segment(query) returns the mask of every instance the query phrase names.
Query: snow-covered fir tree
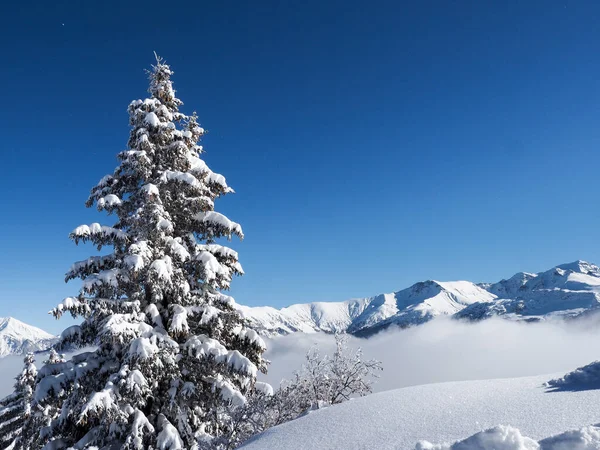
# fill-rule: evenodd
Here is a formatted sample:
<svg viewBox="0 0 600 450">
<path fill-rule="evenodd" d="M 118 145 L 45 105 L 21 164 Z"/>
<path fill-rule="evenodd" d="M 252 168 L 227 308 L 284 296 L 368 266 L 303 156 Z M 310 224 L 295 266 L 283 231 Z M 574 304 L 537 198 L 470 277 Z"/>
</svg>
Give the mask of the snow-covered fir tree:
<svg viewBox="0 0 600 450">
<path fill-rule="evenodd" d="M 31 352 L 24 357 L 24 367 L 22 371 L 16 378 L 15 388 L 13 393 L 0 401 L 0 448 L 4 449 L 13 448 L 17 445 L 25 419 L 29 417 L 30 413 L 30 407 L 37 374 L 37 370 L 34 363 L 34 357 Z"/>
<path fill-rule="evenodd" d="M 118 154 L 120 163 L 112 174 L 106 176 L 93 188 L 86 204 L 115 217 L 116 222 L 110 227 L 96 223 L 79 226 L 69 235 L 76 243 L 91 241 L 98 249 L 109 248 L 111 252 L 73 264 L 65 279 L 83 279 L 80 295 L 67 298 L 51 312 L 58 318 L 66 312 L 83 319 L 82 324 L 64 330 L 60 346 L 98 345 L 97 350 L 80 354 L 67 361 L 54 357 L 40 370 L 33 403 L 38 413 L 32 415 L 23 434 L 29 448 L 172 449 L 192 449 L 208 447 L 221 435 L 230 433 L 225 405 L 243 405 L 254 388 L 257 371 L 266 371 L 266 361 L 261 357 L 266 347 L 256 332 L 248 328 L 236 309 L 234 299 L 222 293 L 229 288 L 232 277 L 243 273 L 236 251 L 220 244 L 220 238 L 243 237 L 241 226 L 214 210 L 214 200 L 232 191 L 224 177 L 211 171 L 200 157 L 202 150 L 199 141 L 204 132 L 195 115 L 187 116 L 178 111 L 182 103 L 175 95 L 169 66 L 159 58 L 149 73 L 149 99 L 132 101 L 128 108 L 131 130 L 127 149 Z"/>
</svg>

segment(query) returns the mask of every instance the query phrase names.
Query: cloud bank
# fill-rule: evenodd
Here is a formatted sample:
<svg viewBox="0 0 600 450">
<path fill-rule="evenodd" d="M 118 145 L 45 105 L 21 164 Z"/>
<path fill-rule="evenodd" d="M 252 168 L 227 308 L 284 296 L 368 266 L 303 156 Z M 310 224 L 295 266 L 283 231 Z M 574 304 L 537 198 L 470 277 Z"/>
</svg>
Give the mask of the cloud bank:
<svg viewBox="0 0 600 450">
<path fill-rule="evenodd" d="M 501 319 L 492 319 L 472 324 L 441 318 L 420 326 L 403 330 L 396 329 L 385 331 L 368 339 L 350 338 L 349 343 L 353 348 L 362 347 L 365 359 L 375 358 L 382 361 L 384 370 L 374 386 L 375 392 L 413 385 L 438 382 L 525 376 L 548 374 L 560 375 L 600 358 L 600 326 L 599 322 L 544 323 L 524 324 Z M 277 387 L 282 379 L 292 377 L 294 371 L 301 367 L 306 351 L 316 344 L 322 353 L 332 353 L 334 349 L 334 337 L 323 333 L 307 334 L 295 334 L 266 340 L 268 348 L 266 356 L 271 362 L 268 374 L 258 377 Z M 0 398 L 12 392 L 15 377 L 22 368 L 22 356 L 10 356 L 0 359 Z M 47 356 L 41 354 L 36 356 L 38 367 Z"/>
<path fill-rule="evenodd" d="M 382 361 L 384 370 L 374 387 L 375 392 L 413 385 L 438 382 L 526 376 L 548 374 L 561 374 L 600 358 L 600 326 L 594 322 L 566 323 L 518 323 L 500 319 L 492 319 L 476 323 L 466 323 L 442 318 L 414 328 L 388 330 L 368 339 L 350 338 L 350 345 L 355 348 L 361 346 L 365 359 L 375 358 Z M 271 362 L 269 373 L 261 378 L 274 386 L 278 386 L 282 378 L 290 378 L 301 365 L 306 351 L 314 344 L 324 353 L 331 353 L 334 348 L 334 336 L 323 334 L 295 334 L 267 340 L 268 349 L 266 356 Z"/>
</svg>

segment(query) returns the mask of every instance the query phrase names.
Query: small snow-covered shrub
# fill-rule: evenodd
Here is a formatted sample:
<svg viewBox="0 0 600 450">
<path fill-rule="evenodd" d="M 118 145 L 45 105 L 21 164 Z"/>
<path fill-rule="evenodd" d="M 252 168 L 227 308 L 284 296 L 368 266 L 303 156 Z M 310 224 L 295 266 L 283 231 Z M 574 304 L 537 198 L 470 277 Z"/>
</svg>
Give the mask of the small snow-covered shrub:
<svg viewBox="0 0 600 450">
<path fill-rule="evenodd" d="M 312 410 L 344 402 L 352 397 L 363 396 L 371 393 L 373 380 L 382 369 L 381 362 L 374 360 L 363 361 L 361 349 L 353 352 L 348 348 L 346 335 L 336 335 L 336 349 L 332 355 L 321 356 L 315 347 L 307 352 L 305 362 L 292 380 L 282 382 L 279 388 L 274 392 L 270 385 L 257 382 L 252 393 L 247 395 L 245 404 L 238 406 L 223 406 L 226 411 L 223 415 L 231 420 L 227 427 L 230 432 L 215 442 L 215 448 L 222 450 L 235 448 L 253 436 L 271 427 L 287 422 L 305 414 Z"/>
<path fill-rule="evenodd" d="M 550 387 L 559 390 L 572 390 L 595 389 L 600 389 L 600 361 L 595 361 L 585 366 L 578 368 L 573 371 L 566 374 L 560 378 L 551 380 L 546 384 Z"/>
<path fill-rule="evenodd" d="M 353 397 L 366 395 L 372 392 L 372 386 L 373 380 L 382 369 L 381 363 L 376 360 L 363 360 L 361 348 L 353 353 L 347 345 L 347 337 L 343 335 L 336 335 L 336 349 L 332 356 L 327 355 L 321 356 L 317 348 L 312 348 L 307 352 L 305 362 L 292 380 L 283 382 L 274 397 L 282 416 L 278 424 L 292 419 L 310 410 L 341 403 Z"/>
</svg>

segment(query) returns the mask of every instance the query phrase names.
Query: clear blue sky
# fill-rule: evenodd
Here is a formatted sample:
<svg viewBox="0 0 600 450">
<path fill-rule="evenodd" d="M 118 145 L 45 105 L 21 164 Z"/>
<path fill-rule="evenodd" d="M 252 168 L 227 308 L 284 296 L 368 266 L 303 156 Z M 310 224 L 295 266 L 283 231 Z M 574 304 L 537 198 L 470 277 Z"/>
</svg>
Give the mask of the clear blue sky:
<svg viewBox="0 0 600 450">
<path fill-rule="evenodd" d="M 217 203 L 217 209 L 243 225 L 247 239 L 235 244 L 247 275 L 234 281 L 232 292 L 240 304 L 281 306 L 305 301 L 338 300 L 397 290 L 422 279 L 498 280 L 519 270 L 538 271 L 579 258 L 600 262 L 598 179 L 600 168 L 600 3 L 596 1 L 558 1 L 295 2 L 125 2 L 3 2 L 0 8 L 1 164 L 0 316 L 10 315 L 57 333 L 67 322 L 55 322 L 45 313 L 65 296 L 77 294 L 79 282 L 64 283 L 64 275 L 72 262 L 96 253 L 92 246 L 76 247 L 66 236 L 81 223 L 112 223 L 104 215 L 83 206 L 90 188 L 117 165 L 116 153 L 125 148 L 129 131 L 126 107 L 132 99 L 146 97 L 146 69 L 153 61 L 153 50 L 165 57 L 176 73 L 174 79 L 186 113 L 197 109 L 202 125 L 208 130 L 205 159 L 213 170 L 223 173 L 238 193 Z"/>
</svg>

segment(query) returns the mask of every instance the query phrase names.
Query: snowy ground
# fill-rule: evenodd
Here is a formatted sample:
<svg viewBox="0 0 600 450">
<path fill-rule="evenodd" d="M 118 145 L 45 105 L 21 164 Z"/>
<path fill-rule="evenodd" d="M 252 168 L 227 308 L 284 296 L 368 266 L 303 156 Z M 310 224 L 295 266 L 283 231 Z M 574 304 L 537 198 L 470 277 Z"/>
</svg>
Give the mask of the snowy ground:
<svg viewBox="0 0 600 450">
<path fill-rule="evenodd" d="M 418 441 L 425 440 L 436 443 L 453 442 L 501 424 L 515 427 L 525 436 L 538 440 L 554 435 L 600 422 L 600 390 L 548 390 L 543 383 L 564 374 L 556 374 L 536 377 L 443 383 L 417 386 L 378 393 L 339 405 L 313 412 L 308 415 L 269 430 L 242 447 L 247 450 L 346 449 L 414 449 Z M 475 448 L 528 448 L 524 447 L 457 447 L 466 449 Z M 586 447 L 594 450 L 599 446 Z M 577 447 L 568 446 L 564 449 Z"/>
</svg>

